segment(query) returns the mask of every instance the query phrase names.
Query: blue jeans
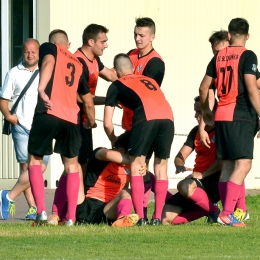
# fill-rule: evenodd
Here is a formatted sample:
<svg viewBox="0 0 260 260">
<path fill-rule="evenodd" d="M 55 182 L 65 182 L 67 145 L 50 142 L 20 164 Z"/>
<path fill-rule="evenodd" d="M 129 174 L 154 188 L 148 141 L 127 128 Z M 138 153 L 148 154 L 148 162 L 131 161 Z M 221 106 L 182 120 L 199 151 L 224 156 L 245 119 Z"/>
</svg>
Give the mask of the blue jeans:
<svg viewBox="0 0 260 260">
<path fill-rule="evenodd" d="M 28 163 L 28 143 L 29 135 L 30 131 L 24 128 L 18 123 L 17 125 L 13 125 L 11 126 L 12 138 L 13 139 L 16 156 L 18 163 Z M 46 165 L 48 165 L 49 157 L 50 156 L 44 156 L 43 159 L 43 163 Z"/>
</svg>

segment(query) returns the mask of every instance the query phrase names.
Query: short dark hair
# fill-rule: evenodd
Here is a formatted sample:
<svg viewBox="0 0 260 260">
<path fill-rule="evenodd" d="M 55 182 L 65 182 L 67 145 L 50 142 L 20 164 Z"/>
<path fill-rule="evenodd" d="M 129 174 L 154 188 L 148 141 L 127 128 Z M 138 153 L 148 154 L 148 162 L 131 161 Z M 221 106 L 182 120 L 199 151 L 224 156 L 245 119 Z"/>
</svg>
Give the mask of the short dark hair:
<svg viewBox="0 0 260 260">
<path fill-rule="evenodd" d="M 126 151 L 128 151 L 130 138 L 130 131 L 127 131 L 125 132 L 119 136 L 115 144 L 115 148 L 118 149 L 118 148 L 122 148 Z"/>
<path fill-rule="evenodd" d="M 228 41 L 228 32 L 225 30 L 221 30 L 219 31 L 215 31 L 209 38 L 209 42 L 210 42 L 212 47 L 217 44 L 223 41 Z"/>
<path fill-rule="evenodd" d="M 242 35 L 247 35 L 249 31 L 249 25 L 246 19 L 242 18 L 235 18 L 231 20 L 228 26 L 228 31 L 233 35 L 237 35 L 235 34 Z"/>
<path fill-rule="evenodd" d="M 130 58 L 127 54 L 123 53 L 121 53 L 117 54 L 114 58 L 113 63 L 113 66 L 116 70 L 118 68 L 117 64 L 117 60 L 121 58 L 126 58 L 127 59 L 132 63 Z"/>
<path fill-rule="evenodd" d="M 151 32 L 154 34 L 155 34 L 156 28 L 155 23 L 151 18 L 147 17 L 142 17 L 144 18 L 136 18 L 135 23 L 136 21 L 136 27 L 146 27 L 150 28 Z"/>
<path fill-rule="evenodd" d="M 67 33 L 63 30 L 59 29 L 55 29 L 51 31 L 49 35 L 49 39 L 48 37 L 49 43 L 51 39 L 54 34 L 60 33 L 65 35 L 68 40 L 68 36 Z"/>
<path fill-rule="evenodd" d="M 101 25 L 95 24 L 90 24 L 84 29 L 82 37 L 82 41 L 83 45 L 87 44 L 88 42 L 88 40 L 92 39 L 96 42 L 98 38 L 98 34 L 101 33 L 108 33 L 109 29 Z"/>
</svg>

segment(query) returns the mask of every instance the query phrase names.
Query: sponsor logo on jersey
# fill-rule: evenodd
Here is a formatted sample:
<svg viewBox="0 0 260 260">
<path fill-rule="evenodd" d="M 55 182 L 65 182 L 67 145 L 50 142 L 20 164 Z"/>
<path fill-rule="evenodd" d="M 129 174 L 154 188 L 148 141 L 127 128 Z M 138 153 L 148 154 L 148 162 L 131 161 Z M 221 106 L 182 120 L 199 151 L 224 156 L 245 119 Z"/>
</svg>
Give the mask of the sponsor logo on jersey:
<svg viewBox="0 0 260 260">
<path fill-rule="evenodd" d="M 142 68 L 142 65 L 139 65 L 137 69 L 138 72 L 140 72 Z"/>
<path fill-rule="evenodd" d="M 257 70 L 257 65 L 255 64 L 252 65 L 252 69 L 255 73 Z"/>
</svg>

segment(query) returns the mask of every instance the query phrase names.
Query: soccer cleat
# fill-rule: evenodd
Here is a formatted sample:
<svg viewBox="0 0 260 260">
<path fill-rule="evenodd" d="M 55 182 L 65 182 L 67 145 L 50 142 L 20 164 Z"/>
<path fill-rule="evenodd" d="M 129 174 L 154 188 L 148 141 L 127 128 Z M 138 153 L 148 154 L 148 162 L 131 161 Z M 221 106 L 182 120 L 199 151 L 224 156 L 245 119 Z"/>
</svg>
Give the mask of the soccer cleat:
<svg viewBox="0 0 260 260">
<path fill-rule="evenodd" d="M 207 219 L 207 223 L 210 224 L 214 225 L 219 224 L 217 220 L 220 213 L 220 209 L 218 212 L 212 212 L 208 215 Z"/>
<path fill-rule="evenodd" d="M 142 218 L 138 220 L 136 224 L 136 226 L 146 226 L 147 224 L 147 220 L 143 218 Z"/>
<path fill-rule="evenodd" d="M 37 211 L 35 206 L 31 206 L 28 211 L 25 217 L 25 220 L 34 220 L 36 219 Z"/>
<path fill-rule="evenodd" d="M 15 213 L 15 206 L 14 202 L 8 200 L 6 196 L 8 194 L 9 190 L 1 190 L 0 193 L 0 214 L 1 218 L 7 220 L 9 216 L 9 212 L 12 217 Z"/>
<path fill-rule="evenodd" d="M 162 224 L 160 219 L 156 218 L 154 219 L 152 219 L 150 223 L 150 225 L 155 226 L 161 225 Z"/>
<path fill-rule="evenodd" d="M 69 220 L 63 219 L 60 223 L 59 221 L 59 225 L 66 226 L 73 226 L 74 224 L 74 223 L 70 218 Z"/>
<path fill-rule="evenodd" d="M 221 215 L 221 213 L 218 217 L 217 222 L 223 225 L 227 225 L 237 227 L 246 227 L 246 224 L 238 220 L 234 215 L 234 213 L 227 215 Z"/>
<path fill-rule="evenodd" d="M 244 221 L 249 220 L 250 217 L 248 211 L 243 211 L 242 209 L 236 208 L 236 210 L 234 212 L 234 216 L 240 221 Z"/>
<path fill-rule="evenodd" d="M 59 220 L 60 220 L 59 216 L 54 213 L 50 214 L 52 215 L 49 215 L 47 222 L 48 225 L 52 225 L 57 226 L 59 224 Z"/>
<path fill-rule="evenodd" d="M 36 217 L 35 221 L 32 223 L 32 226 L 36 226 L 40 225 L 43 226 L 47 224 L 48 216 L 47 218 L 47 213 L 44 211 L 43 210 L 41 214 L 37 214 Z"/>
<path fill-rule="evenodd" d="M 137 214 L 129 214 L 131 215 L 123 216 L 121 217 L 116 220 L 112 225 L 114 227 L 129 227 L 133 226 L 138 222 L 139 218 Z"/>
</svg>

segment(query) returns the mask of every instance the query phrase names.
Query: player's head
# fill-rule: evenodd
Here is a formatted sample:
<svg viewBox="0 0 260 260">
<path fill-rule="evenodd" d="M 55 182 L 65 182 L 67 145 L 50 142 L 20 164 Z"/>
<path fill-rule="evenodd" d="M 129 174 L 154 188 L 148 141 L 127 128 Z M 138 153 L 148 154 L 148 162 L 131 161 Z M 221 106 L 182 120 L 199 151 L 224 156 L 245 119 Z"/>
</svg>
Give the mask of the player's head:
<svg viewBox="0 0 260 260">
<path fill-rule="evenodd" d="M 128 55 L 127 54 L 119 53 L 121 54 L 117 54 L 114 58 L 113 65 L 114 65 L 114 69 L 116 72 L 118 78 L 119 78 L 125 75 L 132 74 L 133 74 L 133 66 L 131 61 Z"/>
<path fill-rule="evenodd" d="M 202 117 L 202 108 L 200 100 L 200 97 L 198 96 L 197 95 L 194 99 L 194 105 L 195 117 L 197 120 L 199 124 Z M 215 100 L 213 109 L 213 113 L 215 113 L 217 106 L 218 103 L 216 99 Z"/>
<path fill-rule="evenodd" d="M 68 49 L 69 49 L 70 45 L 70 42 L 69 42 L 67 33 L 63 30 L 59 29 L 54 29 L 56 30 L 51 31 L 49 35 L 49 42 L 51 42 L 51 43 L 60 45 Z"/>
<path fill-rule="evenodd" d="M 134 37 L 136 45 L 136 47 L 140 50 L 142 50 L 149 47 L 152 47 L 152 41 L 154 40 L 155 36 L 155 31 L 156 29 L 154 21 L 150 18 L 149 17 L 146 17 L 142 18 L 137 18 L 136 20 L 136 24 L 134 30 Z"/>
<path fill-rule="evenodd" d="M 231 44 L 236 38 L 242 38 L 246 40 L 249 38 L 249 25 L 246 19 L 242 18 L 235 18 L 231 20 L 228 26 L 228 30 L 230 41 Z"/>
<path fill-rule="evenodd" d="M 91 47 L 91 51 L 92 50 L 94 55 L 97 56 L 101 56 L 103 53 L 104 49 L 108 47 L 107 43 L 108 39 L 106 34 L 107 34 L 109 30 L 105 27 L 101 25 L 95 24 L 90 24 L 84 29 L 82 37 L 82 45 L 85 46 Z"/>
<path fill-rule="evenodd" d="M 209 38 L 209 41 L 211 44 L 212 51 L 214 55 L 219 51 L 228 46 L 229 46 L 228 36 L 228 32 L 225 30 L 215 31 Z"/>
<path fill-rule="evenodd" d="M 24 67 L 29 68 L 27 69 L 34 67 L 38 64 L 39 58 L 39 49 L 40 45 L 38 41 L 37 40 L 32 38 L 27 38 L 29 39 L 25 40 L 22 46 L 22 51 L 23 63 Z"/>
<path fill-rule="evenodd" d="M 124 133 L 119 136 L 115 144 L 115 149 L 120 151 L 124 153 L 127 153 L 128 152 L 130 136 L 130 131 L 128 131 Z"/>
</svg>

